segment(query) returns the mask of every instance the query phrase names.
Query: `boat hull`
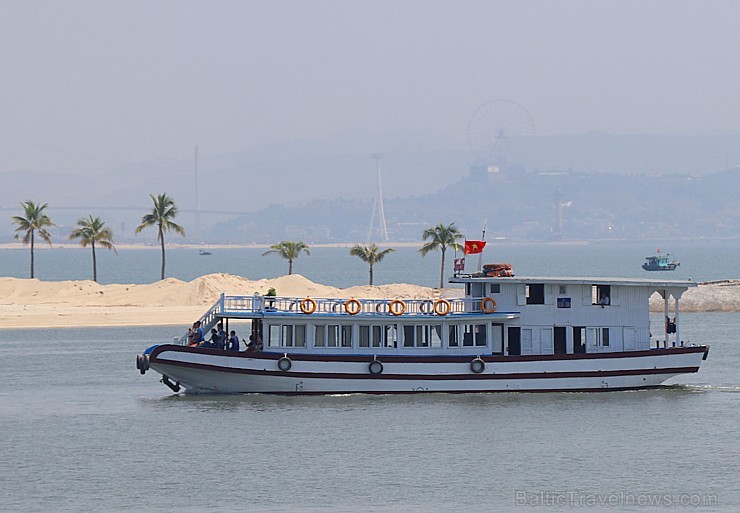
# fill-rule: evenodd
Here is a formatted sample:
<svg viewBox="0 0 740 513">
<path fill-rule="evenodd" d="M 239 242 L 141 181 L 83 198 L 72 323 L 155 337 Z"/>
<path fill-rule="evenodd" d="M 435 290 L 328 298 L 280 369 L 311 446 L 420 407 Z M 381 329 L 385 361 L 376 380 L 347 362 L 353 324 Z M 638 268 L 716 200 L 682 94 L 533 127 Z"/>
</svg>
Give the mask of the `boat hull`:
<svg viewBox="0 0 740 513">
<path fill-rule="evenodd" d="M 452 357 L 371 355 L 331 355 L 268 353 L 232 353 L 227 351 L 192 348 L 174 345 L 156 346 L 148 356 L 148 367 L 184 387 L 187 392 L 304 394 L 393 393 L 443 392 L 450 393 L 525 391 L 529 392 L 622 390 L 657 387 L 675 375 L 697 372 L 708 351 L 707 346 L 683 347 L 614 353 L 523 356 L 456 356 Z"/>
</svg>

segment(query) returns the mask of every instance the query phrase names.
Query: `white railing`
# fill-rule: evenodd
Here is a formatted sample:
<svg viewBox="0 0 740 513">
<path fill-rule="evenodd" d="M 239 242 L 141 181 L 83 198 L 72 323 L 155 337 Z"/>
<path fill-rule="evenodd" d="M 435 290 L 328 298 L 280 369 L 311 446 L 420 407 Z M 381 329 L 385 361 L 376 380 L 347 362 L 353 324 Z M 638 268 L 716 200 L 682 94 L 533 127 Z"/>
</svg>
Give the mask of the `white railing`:
<svg viewBox="0 0 740 513">
<path fill-rule="evenodd" d="M 409 316 L 440 316 L 482 313 L 482 298 L 424 299 L 348 299 L 326 298 L 303 298 L 253 295 L 237 296 L 223 294 L 200 319 L 202 329 L 206 334 L 223 317 L 246 315 L 260 316 L 265 313 L 279 313 L 292 314 L 308 312 L 315 314 L 332 314 L 346 316 L 371 316 L 375 315 L 400 317 Z M 188 334 L 186 333 L 175 342 L 181 345 L 187 344 Z"/>
</svg>

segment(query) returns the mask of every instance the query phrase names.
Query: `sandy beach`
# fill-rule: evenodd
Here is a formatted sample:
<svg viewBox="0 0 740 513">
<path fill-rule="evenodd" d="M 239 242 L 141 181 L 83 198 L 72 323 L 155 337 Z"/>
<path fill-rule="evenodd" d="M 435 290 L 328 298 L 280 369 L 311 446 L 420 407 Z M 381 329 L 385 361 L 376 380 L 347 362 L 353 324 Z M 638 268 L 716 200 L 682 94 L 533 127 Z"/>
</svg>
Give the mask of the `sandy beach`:
<svg viewBox="0 0 740 513">
<path fill-rule="evenodd" d="M 341 297 L 370 298 L 435 298 L 443 295 L 451 297 L 464 295 L 461 288 L 436 289 L 407 284 L 371 286 L 364 285 L 343 289 L 315 283 L 297 274 L 271 279 L 254 280 L 227 274 L 209 274 L 187 282 L 172 278 L 149 284 L 121 284 L 101 285 L 91 281 L 41 281 L 37 279 L 0 278 L 0 328 L 31 328 L 96 326 L 187 325 L 202 315 L 218 298 L 221 293 L 238 295 L 265 294 L 272 286 L 280 296 L 337 298 Z M 740 279 L 702 284 L 685 292 L 679 306 L 683 312 L 740 312 Z M 656 293 L 651 299 L 651 310 L 658 312 L 663 310 L 663 303 Z"/>
</svg>

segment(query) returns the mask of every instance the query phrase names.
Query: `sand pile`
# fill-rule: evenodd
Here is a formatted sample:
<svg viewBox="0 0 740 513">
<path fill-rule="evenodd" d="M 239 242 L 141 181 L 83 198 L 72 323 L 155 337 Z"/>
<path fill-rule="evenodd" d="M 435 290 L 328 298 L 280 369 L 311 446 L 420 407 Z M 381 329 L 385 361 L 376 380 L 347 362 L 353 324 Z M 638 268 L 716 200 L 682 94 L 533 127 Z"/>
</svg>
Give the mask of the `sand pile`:
<svg viewBox="0 0 740 513">
<path fill-rule="evenodd" d="M 187 282 L 172 278 L 149 284 L 121 284 L 101 285 L 88 280 L 47 282 L 34 279 L 0 278 L 0 328 L 25 327 L 51 327 L 188 324 L 197 319 L 224 293 L 228 295 L 243 295 L 264 294 L 273 287 L 279 296 L 311 297 L 318 298 L 353 297 L 359 298 L 406 297 L 420 298 L 438 297 L 438 293 L 432 289 L 409 284 L 385 285 L 377 287 L 361 286 L 344 289 L 317 284 L 299 275 L 284 276 L 274 279 L 250 280 L 240 276 L 218 273 L 203 276 Z M 452 289 L 448 294 L 461 295 L 461 289 Z"/>
<path fill-rule="evenodd" d="M 91 281 L 69 281 L 47 282 L 34 279 L 0 278 L 0 328 L 22 327 L 99 326 L 177 324 L 189 324 L 198 318 L 224 293 L 231 295 L 265 294 L 270 288 L 275 288 L 278 296 L 325 298 L 417 298 L 460 297 L 464 291 L 457 286 L 441 290 L 409 284 L 398 284 L 374 286 L 360 285 L 345 289 L 317 284 L 298 274 L 271 279 L 251 280 L 240 276 L 218 273 L 203 276 L 187 282 L 172 278 L 149 284 L 121 284 L 101 285 Z M 728 312 L 740 311 L 740 279 L 702 284 L 684 293 L 680 303 L 681 312 L 709 311 Z M 663 301 L 656 293 L 650 300 L 651 311 L 663 311 Z"/>
</svg>

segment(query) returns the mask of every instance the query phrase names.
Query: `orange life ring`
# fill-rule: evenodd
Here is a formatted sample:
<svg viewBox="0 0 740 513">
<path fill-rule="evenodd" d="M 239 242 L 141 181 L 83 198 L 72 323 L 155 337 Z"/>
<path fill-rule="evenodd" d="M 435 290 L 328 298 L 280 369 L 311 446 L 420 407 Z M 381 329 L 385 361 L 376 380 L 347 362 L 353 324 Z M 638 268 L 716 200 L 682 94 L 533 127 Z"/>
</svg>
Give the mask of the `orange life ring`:
<svg viewBox="0 0 740 513">
<path fill-rule="evenodd" d="M 316 301 L 310 298 L 305 298 L 300 301 L 300 309 L 302 313 L 307 314 L 311 314 L 315 312 L 317 307 Z"/>
<path fill-rule="evenodd" d="M 496 310 L 497 304 L 494 299 L 490 297 L 487 297 L 483 299 L 482 298 L 480 306 L 482 312 L 488 314 L 492 313 Z"/>
<path fill-rule="evenodd" d="M 362 307 L 361 302 L 353 298 L 352 298 L 344 302 L 344 307 L 346 312 L 351 315 L 356 315 L 361 311 Z"/>
<path fill-rule="evenodd" d="M 394 299 L 389 305 L 389 310 L 393 315 L 398 316 L 404 314 L 406 309 L 406 304 L 402 300 Z"/>
<path fill-rule="evenodd" d="M 434 313 L 441 316 L 444 316 L 450 313 L 451 308 L 451 304 L 448 300 L 444 299 L 438 299 L 434 304 Z"/>
</svg>

